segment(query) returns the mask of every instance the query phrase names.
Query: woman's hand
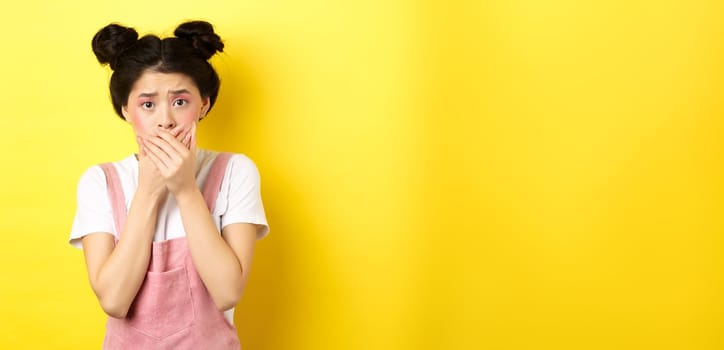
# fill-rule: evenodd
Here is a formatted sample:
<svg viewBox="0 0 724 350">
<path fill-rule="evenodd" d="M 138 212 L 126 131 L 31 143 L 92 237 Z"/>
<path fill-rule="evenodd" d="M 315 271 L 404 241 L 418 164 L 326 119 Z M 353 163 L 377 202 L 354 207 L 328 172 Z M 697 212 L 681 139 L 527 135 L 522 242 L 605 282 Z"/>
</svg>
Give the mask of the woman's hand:
<svg viewBox="0 0 724 350">
<path fill-rule="evenodd" d="M 138 187 L 138 192 L 144 194 L 150 195 L 151 198 L 159 201 L 166 196 L 167 190 L 164 179 L 151 158 L 148 157 L 143 141 L 140 137 L 137 137 L 137 142 L 139 146 L 139 153 L 138 157 L 139 164 Z"/>
<path fill-rule="evenodd" d="M 168 190 L 178 197 L 179 194 L 189 191 L 197 189 L 195 176 L 196 172 L 196 123 L 185 134 L 175 135 L 165 130 L 160 130 L 157 136 L 148 138 L 143 141 L 145 151 L 147 156 L 152 162 L 160 173 Z"/>
</svg>

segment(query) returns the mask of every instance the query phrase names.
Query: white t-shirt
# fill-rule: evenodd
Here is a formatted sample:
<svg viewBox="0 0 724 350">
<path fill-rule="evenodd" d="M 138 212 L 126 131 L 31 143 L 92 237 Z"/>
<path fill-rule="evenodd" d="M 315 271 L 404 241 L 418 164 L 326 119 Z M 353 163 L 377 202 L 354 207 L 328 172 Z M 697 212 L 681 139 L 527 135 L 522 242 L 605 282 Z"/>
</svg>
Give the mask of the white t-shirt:
<svg viewBox="0 0 724 350">
<path fill-rule="evenodd" d="M 224 174 L 224 179 L 212 214 L 219 233 L 227 225 L 235 223 L 251 223 L 257 225 L 257 240 L 265 237 L 269 232 L 260 192 L 260 179 L 258 169 L 251 159 L 242 154 L 234 154 L 230 159 Z M 100 166 L 94 164 L 80 178 L 77 190 L 77 209 L 68 242 L 75 247 L 82 249 L 81 238 L 89 233 L 102 232 L 112 233 L 117 239 L 119 234 L 115 228 L 110 200 L 108 194 L 105 175 Z M 165 203 L 159 208 L 154 241 L 160 241 L 186 236 L 178 206 L 173 195 L 168 195 Z M 126 158 L 113 164 L 116 168 L 124 195 L 128 211 L 138 185 L 138 162 L 133 154 Z M 217 153 L 213 151 L 197 149 L 196 159 L 198 172 L 196 178 L 198 187 L 202 189 Z M 227 319 L 233 324 L 233 308 L 225 312 Z"/>
</svg>

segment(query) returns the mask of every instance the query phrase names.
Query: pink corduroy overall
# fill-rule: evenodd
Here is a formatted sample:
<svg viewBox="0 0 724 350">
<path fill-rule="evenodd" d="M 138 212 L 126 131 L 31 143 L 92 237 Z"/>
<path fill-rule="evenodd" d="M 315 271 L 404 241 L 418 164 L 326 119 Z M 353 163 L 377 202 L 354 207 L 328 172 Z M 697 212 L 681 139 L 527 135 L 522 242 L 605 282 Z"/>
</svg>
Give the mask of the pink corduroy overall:
<svg viewBox="0 0 724 350">
<path fill-rule="evenodd" d="M 235 327 L 225 318 L 223 312 L 218 310 L 195 268 L 188 250 L 186 237 L 181 237 L 152 243 L 152 252 L 146 276 L 125 318 L 121 319 L 112 317 L 108 318 L 103 348 L 108 350 L 123 349 L 172 349 L 176 350 L 191 349 L 240 349 L 240 344 Z M 101 165 L 106 177 L 116 230 L 120 235 L 127 216 L 125 201 L 117 171 L 110 162 Z M 203 189 L 203 195 L 210 212 L 213 211 L 230 155 L 226 153 L 219 153 L 213 163 Z"/>
</svg>

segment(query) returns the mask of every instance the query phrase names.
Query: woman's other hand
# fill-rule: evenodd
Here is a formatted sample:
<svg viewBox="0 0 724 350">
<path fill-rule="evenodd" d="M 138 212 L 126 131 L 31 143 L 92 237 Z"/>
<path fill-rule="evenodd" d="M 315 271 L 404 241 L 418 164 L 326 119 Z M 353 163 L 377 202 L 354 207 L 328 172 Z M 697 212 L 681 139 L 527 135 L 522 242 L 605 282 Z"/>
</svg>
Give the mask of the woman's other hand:
<svg viewBox="0 0 724 350">
<path fill-rule="evenodd" d="M 164 179 L 154 162 L 148 155 L 147 148 L 142 138 L 137 137 L 137 141 L 139 146 L 138 165 L 139 165 L 138 186 L 138 191 L 143 194 L 147 194 L 151 196 L 151 198 L 160 201 L 163 197 L 164 199 L 167 192 L 167 188 Z"/>
</svg>

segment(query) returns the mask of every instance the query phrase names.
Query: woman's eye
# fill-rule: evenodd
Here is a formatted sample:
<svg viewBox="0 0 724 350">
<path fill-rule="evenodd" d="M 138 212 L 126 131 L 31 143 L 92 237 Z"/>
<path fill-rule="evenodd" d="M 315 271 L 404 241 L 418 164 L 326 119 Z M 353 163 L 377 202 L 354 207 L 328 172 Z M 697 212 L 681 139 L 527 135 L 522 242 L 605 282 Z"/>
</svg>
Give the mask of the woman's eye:
<svg viewBox="0 0 724 350">
<path fill-rule="evenodd" d="M 188 101 L 181 99 L 177 100 L 175 100 L 174 103 L 175 106 L 182 106 L 188 103 L 186 102 Z"/>
<path fill-rule="evenodd" d="M 153 103 L 151 102 L 144 102 L 142 105 L 144 108 L 149 109 L 153 107 Z"/>
</svg>

